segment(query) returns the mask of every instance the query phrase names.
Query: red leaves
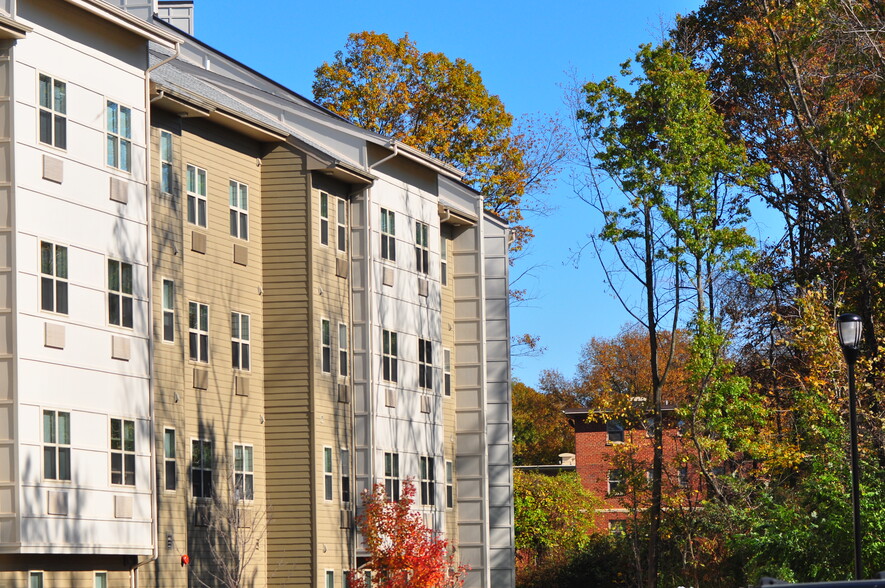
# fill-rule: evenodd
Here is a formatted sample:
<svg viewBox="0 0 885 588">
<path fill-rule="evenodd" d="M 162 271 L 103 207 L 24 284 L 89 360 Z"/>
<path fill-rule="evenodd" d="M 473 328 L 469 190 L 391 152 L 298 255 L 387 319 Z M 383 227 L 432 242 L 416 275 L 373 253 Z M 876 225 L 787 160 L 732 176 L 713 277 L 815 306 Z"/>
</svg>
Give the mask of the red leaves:
<svg viewBox="0 0 885 588">
<path fill-rule="evenodd" d="M 437 533 L 427 527 L 420 512 L 412 509 L 416 489 L 410 480 L 404 480 L 400 500 L 396 502 L 388 501 L 383 484 L 376 484 L 371 493 L 364 491 L 362 496 L 364 511 L 357 518 L 357 526 L 363 537 L 364 546 L 370 552 L 371 562 L 359 570 L 352 570 L 349 576 L 348 588 L 369 588 L 363 571 L 372 571 L 371 586 L 377 588 L 450 588 L 462 586 L 467 567 L 455 565 L 454 554 L 448 550 L 448 542 Z"/>
</svg>

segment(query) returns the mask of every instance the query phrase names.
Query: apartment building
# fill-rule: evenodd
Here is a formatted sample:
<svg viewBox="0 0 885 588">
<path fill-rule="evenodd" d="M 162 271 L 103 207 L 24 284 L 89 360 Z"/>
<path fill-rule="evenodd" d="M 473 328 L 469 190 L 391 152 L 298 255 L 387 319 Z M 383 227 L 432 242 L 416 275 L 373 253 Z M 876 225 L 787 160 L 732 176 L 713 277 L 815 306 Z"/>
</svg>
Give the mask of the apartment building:
<svg viewBox="0 0 885 588">
<path fill-rule="evenodd" d="M 148 43 L 173 50 L 176 37 L 99 0 L 6 0 L 0 8 L 0 284 L 0 586 L 96 586 L 128 582 L 132 569 L 155 550 L 150 335 L 150 278 L 147 129 Z"/>
<path fill-rule="evenodd" d="M 595 418 L 588 421 L 588 408 L 564 410 L 575 433 L 575 466 L 582 485 L 601 500 L 601 508 L 597 509 L 597 530 L 604 532 L 621 532 L 630 516 L 631 510 L 647 508 L 650 500 L 650 483 L 652 476 L 653 442 L 650 421 L 642 426 L 621 421 Z M 686 454 L 674 405 L 666 403 L 663 408 L 663 476 L 662 488 L 665 496 L 672 500 L 701 487 L 700 476 L 694 465 L 684 458 Z M 633 466 L 643 473 L 643 481 L 638 487 L 634 478 L 632 488 L 627 479 L 628 473 L 618 464 L 617 451 L 626 445 L 630 447 Z"/>
<path fill-rule="evenodd" d="M 0 571 L 0 584 L 16 586 L 146 586 L 223 585 L 212 575 L 235 570 L 250 586 L 344 586 L 345 571 L 366 562 L 354 522 L 361 492 L 380 482 L 394 497 L 409 477 L 419 490 L 416 509 L 457 547 L 458 559 L 472 567 L 467 586 L 508 586 L 514 583 L 510 429 L 507 224 L 482 210 L 482 196 L 461 182 L 461 172 L 401 143 L 359 128 L 192 37 L 192 3 L 142 1 L 67 0 L 0 0 L 0 118 L 4 123 L 0 195 L 0 416 Z M 233 543 L 235 557 L 217 555 Z"/>
</svg>

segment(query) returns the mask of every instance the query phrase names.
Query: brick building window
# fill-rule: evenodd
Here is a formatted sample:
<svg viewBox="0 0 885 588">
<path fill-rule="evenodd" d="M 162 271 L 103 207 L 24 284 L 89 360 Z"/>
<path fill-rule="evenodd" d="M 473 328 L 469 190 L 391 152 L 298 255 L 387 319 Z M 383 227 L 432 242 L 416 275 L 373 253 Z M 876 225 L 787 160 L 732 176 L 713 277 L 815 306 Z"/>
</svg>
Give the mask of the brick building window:
<svg viewBox="0 0 885 588">
<path fill-rule="evenodd" d="M 624 428 L 621 422 L 617 421 L 608 421 L 606 424 L 607 442 L 612 443 L 624 443 Z"/>
<path fill-rule="evenodd" d="M 608 478 L 607 482 L 608 488 L 608 494 L 614 496 L 624 495 L 624 485 L 623 472 L 619 469 L 613 469 L 608 471 Z"/>
</svg>

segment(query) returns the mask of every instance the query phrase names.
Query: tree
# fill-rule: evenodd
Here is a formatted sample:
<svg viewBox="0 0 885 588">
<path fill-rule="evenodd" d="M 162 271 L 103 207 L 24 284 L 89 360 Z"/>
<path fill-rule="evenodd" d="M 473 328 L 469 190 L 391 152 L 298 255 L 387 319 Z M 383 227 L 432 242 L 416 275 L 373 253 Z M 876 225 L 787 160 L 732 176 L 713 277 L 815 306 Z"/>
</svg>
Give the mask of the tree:
<svg viewBox="0 0 885 588">
<path fill-rule="evenodd" d="M 677 338 L 672 335 L 666 348 L 659 349 L 662 333 L 675 334 L 682 324 L 680 314 L 685 300 L 693 301 L 692 319 L 699 320 L 713 312 L 717 280 L 729 272 L 748 272 L 754 242 L 740 224 L 746 219 L 746 199 L 736 187 L 752 182 L 758 170 L 747 166 L 742 146 L 728 141 L 721 116 L 712 106 L 712 96 L 705 86 L 705 75 L 692 69 L 690 62 L 667 45 L 657 47 L 643 46 L 634 59 L 642 71 L 634 77 L 630 60 L 622 65 L 622 77 L 630 78 L 630 89 L 621 87 L 613 77 L 584 85 L 585 105 L 577 114 L 595 158 L 589 162 L 591 202 L 601 213 L 605 224 L 597 239 L 611 246 L 622 271 L 640 286 L 641 300 L 637 305 L 628 300 L 604 263 L 608 282 L 628 312 L 647 331 L 651 379 L 649 406 L 653 419 L 653 469 L 645 583 L 650 588 L 657 586 L 659 531 L 662 506 L 661 482 L 663 467 L 662 400 L 670 369 L 674 362 Z M 610 180 L 627 201 L 614 207 L 607 202 L 599 174 Z M 597 240 L 592 240 L 601 262 Z"/>
<path fill-rule="evenodd" d="M 539 392 L 519 381 L 514 381 L 512 385 L 513 453 L 515 465 L 550 464 L 558 463 L 559 453 L 574 452 L 574 433 L 565 416 L 563 410 L 572 406 L 553 395 Z"/>
<path fill-rule="evenodd" d="M 214 488 L 210 503 L 197 505 L 195 515 L 205 526 L 210 561 L 190 567 L 191 574 L 196 584 L 208 588 L 241 588 L 252 585 L 255 573 L 253 562 L 259 554 L 267 531 L 267 507 L 252 503 L 246 503 L 241 500 L 245 492 L 251 492 L 251 482 L 242 477 L 231 476 L 228 480 L 227 496 L 223 495 Z"/>
<path fill-rule="evenodd" d="M 400 499 L 396 502 L 388 500 L 383 484 L 376 484 L 371 492 L 364 491 L 362 495 L 363 511 L 356 519 L 357 526 L 371 559 L 362 569 L 349 571 L 348 588 L 453 588 L 462 586 L 467 567 L 456 565 L 454 555 L 449 549 L 448 542 L 426 526 L 421 513 L 412 509 L 416 488 L 410 479 L 403 482 Z M 368 569 L 371 573 L 371 582 L 367 581 L 365 573 Z"/>
<path fill-rule="evenodd" d="M 488 93 L 479 71 L 462 58 L 452 60 L 442 53 L 421 52 L 407 34 L 394 42 L 387 34 L 365 31 L 350 35 L 343 51 L 337 51 L 334 61 L 325 63 L 316 69 L 313 87 L 314 98 L 319 104 L 365 128 L 404 142 L 465 171 L 464 180 L 482 192 L 486 209 L 504 217 L 511 223 L 515 238 L 514 248 L 519 249 L 531 236 L 531 230 L 522 223 L 526 196 L 543 190 L 551 180 L 564 156 L 566 136 L 553 119 L 527 118 L 518 126 L 498 96 Z"/>
<path fill-rule="evenodd" d="M 515 470 L 514 475 L 514 511 L 515 537 L 519 569 L 544 567 L 545 562 L 551 558 L 558 564 L 562 564 L 585 547 L 595 529 L 595 518 L 598 500 L 583 488 L 576 474 L 572 472 L 549 476 Z"/>
</svg>

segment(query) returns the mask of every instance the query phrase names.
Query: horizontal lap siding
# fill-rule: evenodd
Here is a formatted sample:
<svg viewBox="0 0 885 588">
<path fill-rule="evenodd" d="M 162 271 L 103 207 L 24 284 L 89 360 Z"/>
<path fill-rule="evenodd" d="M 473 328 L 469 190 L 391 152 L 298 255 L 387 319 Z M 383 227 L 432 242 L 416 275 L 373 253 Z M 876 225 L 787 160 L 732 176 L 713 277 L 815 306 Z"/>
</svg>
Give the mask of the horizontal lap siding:
<svg viewBox="0 0 885 588">
<path fill-rule="evenodd" d="M 303 157 L 283 145 L 270 150 L 263 159 L 261 171 L 263 187 L 262 214 L 264 219 L 263 264 L 263 300 L 265 320 L 265 395 L 267 454 L 268 502 L 271 511 L 267 545 L 268 584 L 272 586 L 310 586 L 314 567 L 313 554 L 315 535 L 311 514 L 310 395 L 310 362 L 309 253 L 307 237 L 310 231 L 307 175 Z"/>
<path fill-rule="evenodd" d="M 192 558 L 191 572 L 213 565 L 206 544 L 206 528 L 193 526 L 195 501 L 191 496 L 190 477 L 191 439 L 213 440 L 213 480 L 222 497 L 228 492 L 233 466 L 233 444 L 238 443 L 253 445 L 255 499 L 251 509 L 262 512 L 265 504 L 263 401 L 263 308 L 259 290 L 262 276 L 261 174 L 259 165 L 260 147 L 256 142 L 204 121 L 177 118 L 155 111 L 154 125 L 173 133 L 173 162 L 174 178 L 172 195 L 160 194 L 159 128 L 152 131 L 153 167 L 153 238 L 155 270 L 153 289 L 154 300 L 156 445 L 158 485 L 160 559 L 143 570 L 147 586 L 186 585 L 189 568 L 181 568 L 180 558 L 185 552 Z M 188 301 L 209 304 L 209 364 L 192 363 L 188 357 Z M 186 165 L 190 163 L 207 171 L 208 228 L 201 228 L 187 223 Z M 230 178 L 249 185 L 249 241 L 230 236 L 228 187 Z M 235 372 L 231 363 L 231 336 L 230 313 L 234 311 L 250 315 L 251 371 Z M 162 343 L 162 279 L 175 280 L 175 343 Z M 178 487 L 175 492 L 164 491 L 164 428 L 175 428 Z M 255 586 L 264 586 L 265 552 L 263 547 L 253 555 L 247 575 L 256 577 Z M 207 235 L 207 249 L 204 255 L 191 251 L 191 235 L 194 230 Z M 194 366 L 208 371 L 208 390 L 194 390 L 192 376 Z M 247 246 L 249 255 L 246 267 L 233 263 L 233 244 Z M 236 373 L 249 379 L 249 396 L 237 396 L 233 387 Z M 172 547 L 167 549 L 167 536 L 172 535 Z"/>
</svg>

